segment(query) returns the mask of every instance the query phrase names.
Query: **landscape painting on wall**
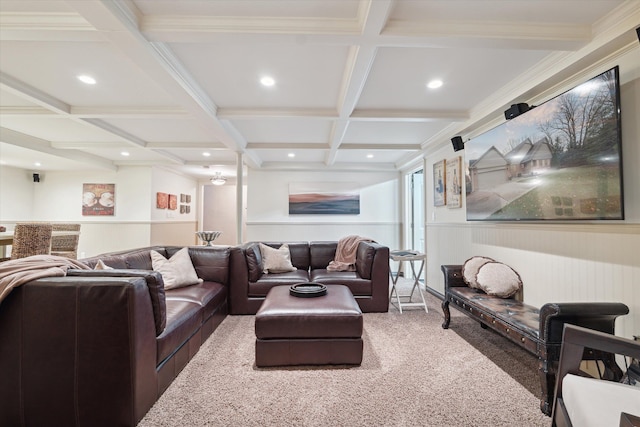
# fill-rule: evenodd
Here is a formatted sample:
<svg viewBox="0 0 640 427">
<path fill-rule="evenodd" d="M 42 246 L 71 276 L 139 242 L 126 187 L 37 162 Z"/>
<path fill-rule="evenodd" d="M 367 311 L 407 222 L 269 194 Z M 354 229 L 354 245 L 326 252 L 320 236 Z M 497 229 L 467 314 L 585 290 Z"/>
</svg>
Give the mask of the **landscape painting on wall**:
<svg viewBox="0 0 640 427">
<path fill-rule="evenodd" d="M 618 67 L 615 67 L 467 142 L 465 148 L 467 220 L 510 221 L 553 220 L 624 220 L 623 197 L 619 83 Z"/>
<path fill-rule="evenodd" d="M 355 215 L 360 214 L 360 198 L 358 185 L 354 183 L 330 182 L 332 183 L 289 183 L 289 214 L 330 214 L 337 215 L 342 214 Z"/>
</svg>

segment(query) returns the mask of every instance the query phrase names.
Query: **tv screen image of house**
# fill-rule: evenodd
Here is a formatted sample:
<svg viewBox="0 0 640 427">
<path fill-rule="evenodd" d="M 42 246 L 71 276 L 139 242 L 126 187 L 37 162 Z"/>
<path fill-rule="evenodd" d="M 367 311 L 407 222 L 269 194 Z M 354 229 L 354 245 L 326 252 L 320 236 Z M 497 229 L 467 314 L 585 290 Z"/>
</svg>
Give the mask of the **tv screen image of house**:
<svg viewBox="0 0 640 427">
<path fill-rule="evenodd" d="M 467 220 L 509 221 L 564 220 L 624 220 L 620 111 L 619 70 L 617 66 L 465 143 L 466 200 Z"/>
</svg>

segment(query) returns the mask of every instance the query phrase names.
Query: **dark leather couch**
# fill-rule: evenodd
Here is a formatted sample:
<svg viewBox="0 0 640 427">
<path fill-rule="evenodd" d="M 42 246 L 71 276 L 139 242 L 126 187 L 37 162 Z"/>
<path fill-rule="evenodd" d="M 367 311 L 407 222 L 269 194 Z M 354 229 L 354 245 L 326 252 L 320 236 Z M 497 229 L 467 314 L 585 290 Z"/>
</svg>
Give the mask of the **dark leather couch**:
<svg viewBox="0 0 640 427">
<path fill-rule="evenodd" d="M 170 384 L 228 313 L 230 260 L 237 247 L 189 247 L 189 254 L 202 284 L 165 291 L 161 275 L 153 270 L 149 253 L 152 248 L 169 258 L 181 247 L 154 247 L 103 255 L 82 261 L 93 267 L 100 258 L 115 270 L 70 270 L 67 276 L 39 279 L 15 288 L 0 305 L 0 426 L 135 426 Z"/>
<path fill-rule="evenodd" d="M 337 242 L 311 241 L 313 242 L 261 242 L 277 249 L 284 243 L 288 243 L 292 263 L 297 271 L 282 273 L 262 273 L 261 258 L 258 242 L 249 242 L 239 247 L 239 251 L 232 253 L 231 258 L 232 270 L 230 292 L 230 314 L 256 314 L 270 289 L 279 285 L 290 285 L 298 283 L 312 281 L 324 284 L 339 284 L 347 286 L 354 296 L 362 312 L 388 312 L 389 298 L 389 248 L 373 242 L 360 242 L 357 250 L 355 268 L 355 272 L 340 271 L 328 271 L 327 266 L 335 257 Z"/>
</svg>

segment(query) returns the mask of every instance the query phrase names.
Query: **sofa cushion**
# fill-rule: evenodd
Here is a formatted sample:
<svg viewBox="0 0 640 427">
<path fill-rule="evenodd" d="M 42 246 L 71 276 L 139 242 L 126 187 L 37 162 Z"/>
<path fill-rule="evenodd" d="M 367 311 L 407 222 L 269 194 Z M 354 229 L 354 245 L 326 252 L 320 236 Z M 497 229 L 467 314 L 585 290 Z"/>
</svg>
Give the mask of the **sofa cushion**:
<svg viewBox="0 0 640 427">
<path fill-rule="evenodd" d="M 227 246 L 193 246 L 188 248 L 188 252 L 193 266 L 196 272 L 198 278 L 202 279 L 206 282 L 218 282 L 222 284 L 227 284 L 229 280 L 229 264 L 231 248 Z M 166 247 L 167 257 L 171 257 L 184 247 Z"/>
<path fill-rule="evenodd" d="M 265 297 L 268 292 L 272 287 L 280 285 L 292 285 L 309 281 L 309 272 L 302 270 L 296 270 L 296 271 L 281 273 L 273 273 L 263 274 L 257 282 L 249 282 L 248 297 Z"/>
<path fill-rule="evenodd" d="M 190 301 L 175 299 L 166 299 L 167 320 L 165 329 L 161 335 L 157 337 L 157 364 L 159 364 L 168 357 L 179 349 L 197 330 L 203 322 L 202 308 L 200 304 Z"/>
<path fill-rule="evenodd" d="M 311 270 L 318 269 L 326 269 L 330 262 L 334 260 L 337 247 L 337 242 L 323 242 L 315 241 L 309 243 L 310 259 L 310 266 Z"/>
<path fill-rule="evenodd" d="M 374 260 L 375 254 L 376 252 L 375 247 L 365 242 L 361 242 L 358 247 L 357 252 L 357 256 L 355 265 L 357 274 L 364 279 L 371 279 Z"/>
<path fill-rule="evenodd" d="M 510 267 L 502 263 L 492 261 L 481 266 L 476 276 L 476 282 L 479 288 L 489 295 L 493 295 L 503 298 L 509 298 L 518 292 L 522 286 L 522 282 L 518 273 Z"/>
<path fill-rule="evenodd" d="M 568 374 L 562 379 L 563 400 L 572 425 L 589 427 L 610 426 L 619 426 L 620 415 L 623 411 L 640 417 L 640 389 L 635 387 L 604 380 Z"/>
<path fill-rule="evenodd" d="M 166 293 L 167 300 L 177 300 L 188 301 L 196 303 L 203 307 L 203 319 L 205 321 L 214 314 L 217 310 L 227 299 L 227 287 L 217 282 L 203 282 L 203 283 L 186 287 L 169 290 Z"/>
<path fill-rule="evenodd" d="M 310 281 L 317 282 L 327 285 L 333 285 L 340 284 L 348 287 L 354 296 L 368 296 L 372 295 L 372 280 L 361 278 L 356 272 L 342 271 L 329 271 L 326 269 L 316 269 L 311 271 L 310 276 Z"/>
<path fill-rule="evenodd" d="M 283 244 L 277 249 L 271 247 L 260 243 L 259 245 L 262 258 L 262 265 L 263 273 L 283 273 L 298 270 L 292 265 L 291 261 L 289 248 L 287 244 Z"/>
<path fill-rule="evenodd" d="M 462 273 L 464 282 L 472 288 L 478 288 L 478 285 L 476 281 L 476 276 L 479 269 L 485 264 L 490 261 L 494 261 L 492 258 L 480 256 L 474 256 L 465 261 L 462 268 Z"/>
<path fill-rule="evenodd" d="M 262 274 L 263 269 L 262 266 L 262 258 L 258 243 L 250 244 L 246 249 L 245 254 L 247 264 L 249 279 L 250 282 L 254 282 L 258 280 Z"/>
<path fill-rule="evenodd" d="M 154 250 L 150 251 L 150 255 L 152 260 L 153 270 L 162 273 L 164 284 L 166 290 L 202 283 L 202 279 L 199 279 L 195 270 L 188 252 L 188 248 L 183 248 L 174 254 L 170 259 L 166 259 L 165 257 Z"/>
</svg>

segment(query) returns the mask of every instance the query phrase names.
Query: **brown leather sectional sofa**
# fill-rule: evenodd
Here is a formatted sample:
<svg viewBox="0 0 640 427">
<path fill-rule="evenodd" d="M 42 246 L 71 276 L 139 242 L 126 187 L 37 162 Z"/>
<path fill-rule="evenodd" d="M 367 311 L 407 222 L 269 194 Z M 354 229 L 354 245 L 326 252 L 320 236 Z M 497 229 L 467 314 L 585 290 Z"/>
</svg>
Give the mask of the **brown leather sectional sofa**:
<svg viewBox="0 0 640 427">
<path fill-rule="evenodd" d="M 254 280 L 255 270 L 260 261 L 251 257 L 251 244 L 235 247 L 189 247 L 189 254 L 198 276 L 205 281 L 201 284 L 165 291 L 161 275 L 153 270 L 149 251 L 154 249 L 169 259 L 182 247 L 152 247 L 108 254 L 82 260 L 93 268 L 100 259 L 114 270 L 69 270 L 67 276 L 34 280 L 16 288 L 0 303 L 0 426 L 135 426 L 191 359 L 228 313 L 256 313 L 271 286 L 314 280 L 329 284 L 344 283 L 351 289 L 363 311 L 386 311 L 388 307 L 388 248 L 376 244 L 360 243 L 356 272 L 327 272 L 325 268 L 334 255 L 337 242 L 290 243 L 293 264 L 302 269 L 294 273 L 264 274 Z"/>
<path fill-rule="evenodd" d="M 212 247 L 190 247 L 189 253 L 198 276 L 204 280 L 202 284 L 165 291 L 161 275 L 153 270 L 149 253 L 152 248 L 168 258 L 182 248 L 176 247 L 151 247 L 82 260 L 92 267 L 101 259 L 115 270 L 70 270 L 67 276 L 39 279 L 15 288 L 0 305 L 0 426 L 135 426 L 170 384 L 228 313 L 228 296 L 231 253 L 238 248 Z"/>
<path fill-rule="evenodd" d="M 256 314 L 270 289 L 279 285 L 289 285 L 310 281 L 326 284 L 342 284 L 349 288 L 363 312 L 387 312 L 389 303 L 389 248 L 373 242 L 360 242 L 356 254 L 356 271 L 328 271 L 327 266 L 335 257 L 337 242 L 314 241 L 310 242 L 261 242 L 277 249 L 284 243 L 288 244 L 292 263 L 297 271 L 282 273 L 263 273 L 261 267 L 261 257 L 258 242 L 250 242 L 239 247 L 240 251 L 232 254 L 233 273 L 231 278 L 232 284 L 230 291 L 230 314 Z"/>
</svg>

